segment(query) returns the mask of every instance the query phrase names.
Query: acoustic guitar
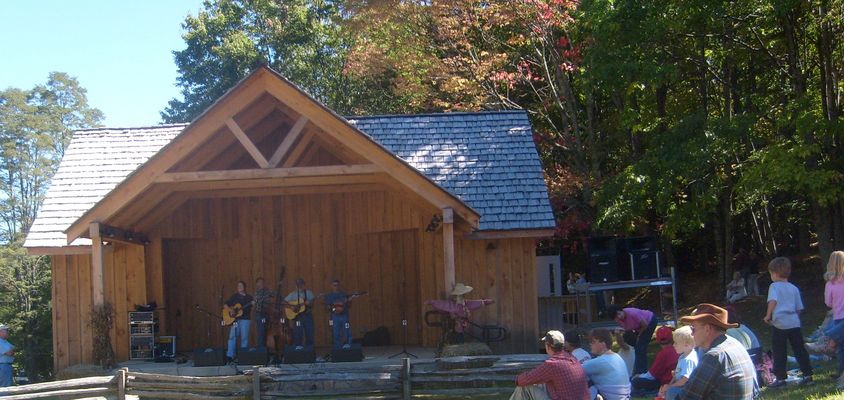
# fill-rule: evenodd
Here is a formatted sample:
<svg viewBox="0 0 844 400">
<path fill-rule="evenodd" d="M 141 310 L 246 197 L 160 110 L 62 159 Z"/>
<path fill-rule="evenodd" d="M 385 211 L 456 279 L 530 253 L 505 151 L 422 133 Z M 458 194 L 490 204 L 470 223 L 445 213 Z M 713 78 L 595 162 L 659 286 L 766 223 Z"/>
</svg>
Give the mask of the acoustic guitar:
<svg viewBox="0 0 844 400">
<path fill-rule="evenodd" d="M 306 304 L 306 298 L 301 298 L 294 301 L 288 302 L 284 306 L 284 312 L 285 316 L 288 320 L 292 320 L 296 318 L 301 314 L 309 310 L 310 307 Z"/>
<path fill-rule="evenodd" d="M 348 304 L 352 299 L 368 294 L 365 290 L 360 292 L 354 292 L 347 296 L 345 301 L 340 299 L 334 301 L 331 305 L 331 311 L 335 314 L 342 314 L 345 310 Z"/>
<path fill-rule="evenodd" d="M 243 307 L 240 303 L 236 303 L 234 306 L 230 307 L 228 305 L 224 305 L 222 311 L 222 326 L 227 326 L 233 324 L 237 318 L 243 315 Z"/>
</svg>

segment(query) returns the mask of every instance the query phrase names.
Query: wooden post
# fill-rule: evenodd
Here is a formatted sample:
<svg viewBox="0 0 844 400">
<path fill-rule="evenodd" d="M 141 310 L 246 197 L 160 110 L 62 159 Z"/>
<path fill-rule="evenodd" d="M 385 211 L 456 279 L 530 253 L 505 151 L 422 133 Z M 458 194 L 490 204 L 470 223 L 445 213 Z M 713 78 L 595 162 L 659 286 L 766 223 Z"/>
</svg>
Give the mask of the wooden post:
<svg viewBox="0 0 844 400">
<path fill-rule="evenodd" d="M 128 368 L 124 367 L 117 371 L 118 400 L 126 400 L 126 388 L 128 377 Z"/>
<path fill-rule="evenodd" d="M 410 358 L 402 358 L 402 399 L 407 400 L 411 400 L 411 362 Z"/>
<path fill-rule="evenodd" d="M 104 296 L 103 253 L 103 245 L 100 230 L 100 226 L 98 222 L 92 222 L 89 229 L 92 242 L 92 256 L 91 260 L 92 276 L 91 274 L 93 292 L 92 297 L 92 302 L 94 306 L 100 306 L 104 304 Z"/>
<path fill-rule="evenodd" d="M 455 275 L 455 259 L 454 236 L 454 214 L 452 208 L 442 208 L 443 216 L 443 239 L 444 261 L 444 274 L 446 298 L 448 298 L 448 296 L 454 287 L 456 278 Z"/>
<path fill-rule="evenodd" d="M 260 371 L 260 367 L 258 367 L 253 371 L 252 384 L 253 396 L 253 400 L 261 400 L 261 394 Z"/>
</svg>

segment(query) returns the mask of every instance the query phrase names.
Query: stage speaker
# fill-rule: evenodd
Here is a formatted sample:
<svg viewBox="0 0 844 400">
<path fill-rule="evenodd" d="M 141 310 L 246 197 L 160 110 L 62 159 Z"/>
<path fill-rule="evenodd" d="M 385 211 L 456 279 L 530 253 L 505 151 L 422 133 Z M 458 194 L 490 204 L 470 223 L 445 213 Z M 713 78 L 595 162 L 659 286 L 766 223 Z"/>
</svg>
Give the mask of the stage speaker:
<svg viewBox="0 0 844 400">
<path fill-rule="evenodd" d="M 240 365 L 266 365 L 268 362 L 268 358 L 267 349 L 264 347 L 251 347 L 247 348 L 239 348 L 237 352 L 237 363 Z"/>
<path fill-rule="evenodd" d="M 587 280 L 592 283 L 601 283 L 614 282 L 619 280 L 619 268 L 617 246 L 618 242 L 614 236 L 598 236 L 587 238 L 587 249 L 589 256 L 589 267 L 587 270 Z"/>
<path fill-rule="evenodd" d="M 303 348 L 297 350 L 295 346 L 286 346 L 284 351 L 283 362 L 287 364 L 315 363 L 316 358 L 315 353 L 313 346 L 306 346 Z"/>
<path fill-rule="evenodd" d="M 660 277 L 660 270 L 659 253 L 656 251 L 629 251 L 631 270 L 634 279 L 654 279 Z"/>
<path fill-rule="evenodd" d="M 608 256 L 617 254 L 617 241 L 615 236 L 595 236 L 587 238 L 587 250 L 590 257 L 597 256 Z"/>
<path fill-rule="evenodd" d="M 362 348 L 360 344 L 351 344 L 350 348 L 346 349 L 342 348 L 336 348 L 332 349 L 331 356 L 331 362 L 357 362 L 362 361 L 364 357 L 363 355 Z"/>
<path fill-rule="evenodd" d="M 200 349 L 194 350 L 193 357 L 193 362 L 195 367 L 214 366 L 222 366 L 226 365 L 226 353 L 224 349 L 205 348 L 207 349 Z"/>
<path fill-rule="evenodd" d="M 656 237 L 652 236 L 644 236 L 640 237 L 629 237 L 624 239 L 624 247 L 628 252 L 637 251 L 658 251 L 658 241 Z"/>
</svg>

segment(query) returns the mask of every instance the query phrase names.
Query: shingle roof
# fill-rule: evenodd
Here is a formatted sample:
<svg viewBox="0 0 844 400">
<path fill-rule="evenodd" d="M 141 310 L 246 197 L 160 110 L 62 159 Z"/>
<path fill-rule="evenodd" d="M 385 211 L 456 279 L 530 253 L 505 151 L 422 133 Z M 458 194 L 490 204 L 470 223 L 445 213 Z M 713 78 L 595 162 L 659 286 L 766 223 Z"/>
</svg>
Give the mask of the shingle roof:
<svg viewBox="0 0 844 400">
<path fill-rule="evenodd" d="M 532 137 L 532 130 L 525 111 L 500 111 L 499 112 L 451 113 L 419 115 L 348 117 L 349 122 L 420 171 L 439 185 L 459 198 L 481 214 L 480 230 L 508 230 L 553 228 L 555 224 L 539 159 Z"/>
<path fill-rule="evenodd" d="M 531 128 L 526 113 L 518 111 L 350 117 L 348 121 L 481 214 L 480 230 L 513 230 L 554 228 L 554 222 L 541 167 L 533 141 Z M 65 229 L 103 198 L 130 174 L 179 134 L 188 125 L 177 124 L 143 128 L 97 129 L 77 131 L 67 149 L 36 219 L 26 239 L 24 247 L 57 247 L 66 245 Z M 71 245 L 89 245 L 91 240 L 79 238 Z"/>
</svg>

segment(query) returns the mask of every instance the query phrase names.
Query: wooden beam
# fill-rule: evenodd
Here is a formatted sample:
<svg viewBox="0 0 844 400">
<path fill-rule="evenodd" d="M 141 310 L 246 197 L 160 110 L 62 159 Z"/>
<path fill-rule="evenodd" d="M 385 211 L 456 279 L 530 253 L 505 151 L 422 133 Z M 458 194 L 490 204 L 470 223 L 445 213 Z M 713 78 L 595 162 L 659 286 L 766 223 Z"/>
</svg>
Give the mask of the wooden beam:
<svg viewBox="0 0 844 400">
<path fill-rule="evenodd" d="M 213 181 L 267 179 L 302 177 L 336 176 L 355 175 L 368 175 L 382 172 L 381 168 L 372 164 L 364 165 L 345 165 L 310 167 L 304 167 L 238 170 L 181 172 L 165 173 L 156 178 L 156 183 L 206 182 Z"/>
<path fill-rule="evenodd" d="M 54 247 L 50 246 L 28 247 L 26 248 L 27 254 L 32 256 L 53 255 L 86 255 L 91 254 L 92 247 L 88 245 L 75 245 L 73 246 L 56 246 Z"/>
<path fill-rule="evenodd" d="M 287 134 L 269 161 L 269 168 L 276 168 L 282 159 L 293 145 L 296 140 L 300 135 L 308 121 L 307 117 L 301 116 Z"/>
<path fill-rule="evenodd" d="M 86 234 L 91 221 L 105 220 L 123 208 L 139 194 L 146 190 L 155 178 L 166 171 L 208 140 L 212 133 L 224 125 L 225 119 L 241 110 L 252 101 L 265 93 L 263 76 L 271 74 L 267 68 L 260 68 L 224 95 L 155 155 L 128 177 L 93 207 L 87 211 L 64 231 L 67 237 L 67 244 L 71 243 L 77 238 Z"/>
<path fill-rule="evenodd" d="M 522 238 L 541 238 L 553 236 L 555 230 L 552 228 L 546 228 L 542 229 L 533 229 L 511 230 L 482 231 L 478 231 L 467 233 L 464 238 L 472 240 L 495 239 Z"/>
<path fill-rule="evenodd" d="M 147 235 L 139 232 L 135 232 L 128 230 L 100 223 L 99 226 L 100 231 L 99 233 L 102 239 L 103 240 L 111 242 L 119 242 L 123 243 L 143 246 L 150 242 Z"/>
<path fill-rule="evenodd" d="M 104 249 L 100 234 L 100 224 L 97 222 L 91 222 L 89 228 L 92 244 L 92 251 L 91 266 L 92 270 L 91 279 L 93 292 L 92 293 L 92 302 L 94 306 L 100 306 L 104 304 L 104 276 L 103 271 L 104 257 L 103 253 Z"/>
<path fill-rule="evenodd" d="M 302 138 L 290 152 L 289 156 L 287 157 L 282 165 L 285 168 L 293 167 L 298 161 L 302 155 L 308 147 L 312 142 L 311 140 L 314 135 L 312 130 L 308 130 L 303 134 Z"/>
<path fill-rule="evenodd" d="M 270 166 L 268 162 L 261 152 L 232 118 L 226 118 L 225 123 L 234 135 L 261 168 L 267 168 Z"/>
<path fill-rule="evenodd" d="M 443 218 L 443 243 L 444 265 L 444 276 L 445 282 L 446 298 L 454 287 L 456 278 L 455 267 L 454 229 L 454 216 L 453 209 L 449 208 L 442 208 Z"/>
<path fill-rule="evenodd" d="M 348 185 L 366 183 L 381 183 L 382 173 L 368 173 L 367 174 L 339 175 L 296 176 L 256 179 L 241 179 L 198 181 L 188 181 L 167 183 L 168 189 L 177 192 L 188 192 L 206 190 L 248 189 L 265 188 L 311 186 L 342 185 Z"/>
</svg>

